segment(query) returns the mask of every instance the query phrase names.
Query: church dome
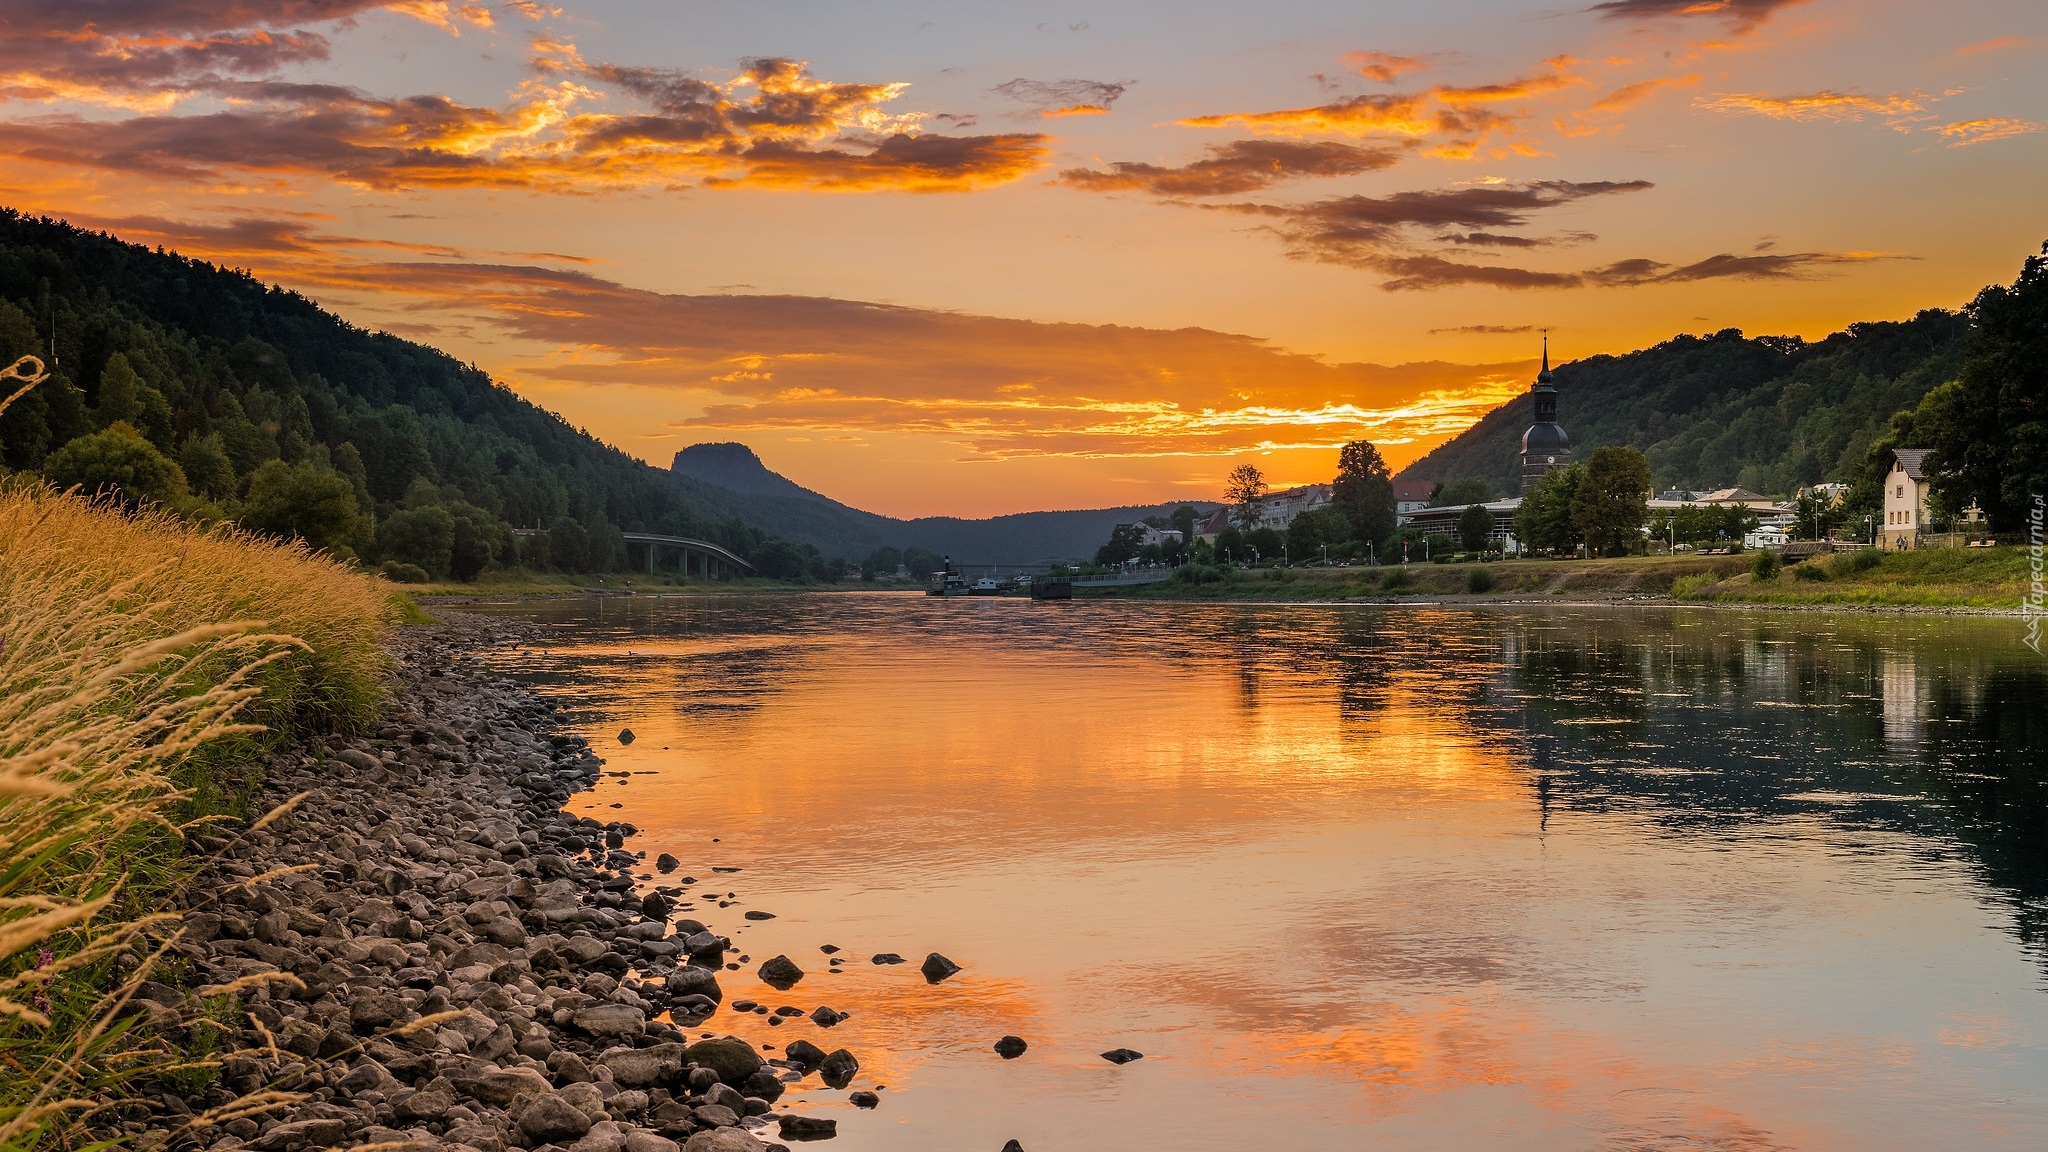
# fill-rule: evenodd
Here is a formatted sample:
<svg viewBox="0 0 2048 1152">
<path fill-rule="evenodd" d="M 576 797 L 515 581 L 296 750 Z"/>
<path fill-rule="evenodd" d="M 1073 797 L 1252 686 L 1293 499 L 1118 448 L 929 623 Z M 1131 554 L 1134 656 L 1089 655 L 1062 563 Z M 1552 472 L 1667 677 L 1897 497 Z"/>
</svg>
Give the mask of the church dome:
<svg viewBox="0 0 2048 1152">
<path fill-rule="evenodd" d="M 1532 425 L 1522 438 L 1522 455 L 1539 454 L 1559 455 L 1570 451 L 1570 441 L 1565 431 L 1559 424 L 1546 422 Z"/>
</svg>

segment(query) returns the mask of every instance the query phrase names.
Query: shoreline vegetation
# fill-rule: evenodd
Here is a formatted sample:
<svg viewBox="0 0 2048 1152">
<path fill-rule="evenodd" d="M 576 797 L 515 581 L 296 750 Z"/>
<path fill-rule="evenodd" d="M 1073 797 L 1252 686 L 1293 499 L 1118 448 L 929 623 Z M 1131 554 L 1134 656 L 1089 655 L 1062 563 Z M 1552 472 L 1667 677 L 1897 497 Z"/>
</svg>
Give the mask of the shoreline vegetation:
<svg viewBox="0 0 2048 1152">
<path fill-rule="evenodd" d="M 1502 560 L 1358 567 L 1190 571 L 1163 583 L 1085 593 L 1089 598 L 1157 600 L 1352 600 L 1397 602 L 1419 599 L 1479 603 L 1580 600 L 1657 601 L 1707 605 L 1883 610 L 1945 610 L 2020 613 L 2031 577 L 2027 549 L 2004 546 L 1985 549 L 1949 549 L 1891 553 L 1868 549 L 1817 556 L 1794 565 L 1779 565 L 1775 553 L 1755 550 L 1715 556 L 1661 556 L 1571 560 Z"/>
<path fill-rule="evenodd" d="M 151 1152 L 308 1152 L 331 1147 L 630 1152 L 763 1152 L 756 1130 L 809 1139 L 831 1134 L 832 1120 L 772 1111 L 774 1100 L 815 1070 L 850 1079 L 859 1061 L 842 1049 L 806 1062 L 800 1044 L 777 1056 L 700 1028 L 718 1008 L 727 939 L 693 918 L 686 889 L 635 880 L 650 863 L 626 849 L 632 826 L 568 814 L 565 802 L 596 784 L 602 762 L 533 692 L 480 668 L 477 653 L 524 636 L 520 625 L 459 616 L 430 624 L 387 584 L 306 550 L 19 483 L 0 488 L 0 1152 L 126 1147 Z M 822 1032 L 839 1018 L 823 1007 L 810 1019 Z"/>
<path fill-rule="evenodd" d="M 0 1149 L 77 1147 L 80 1128 L 129 1095 L 192 1075 L 214 1049 L 202 1010 L 189 1031 L 139 1027 L 134 1011 L 140 988 L 174 969 L 175 906 L 204 861 L 198 844 L 217 828 L 259 825 L 253 764 L 263 752 L 315 734 L 357 732 L 373 724 L 383 703 L 386 660 L 379 636 L 392 608 L 375 582 L 299 545 L 281 545 L 225 528 L 198 529 L 162 512 L 125 515 L 109 501 L 89 501 L 20 482 L 0 486 Z"/>
</svg>

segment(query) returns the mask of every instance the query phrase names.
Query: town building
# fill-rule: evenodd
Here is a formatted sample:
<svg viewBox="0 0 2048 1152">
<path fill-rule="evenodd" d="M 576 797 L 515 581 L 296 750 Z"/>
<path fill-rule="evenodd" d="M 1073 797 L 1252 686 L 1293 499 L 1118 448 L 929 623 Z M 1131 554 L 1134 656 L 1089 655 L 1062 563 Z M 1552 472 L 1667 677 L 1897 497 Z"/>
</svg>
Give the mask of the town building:
<svg viewBox="0 0 2048 1152">
<path fill-rule="evenodd" d="M 1521 446 L 1521 492 L 1525 495 L 1532 491 L 1546 473 L 1569 467 L 1573 459 L 1569 437 L 1558 421 L 1558 391 L 1549 365 L 1546 334 L 1544 338 L 1541 369 L 1530 391 L 1534 408 L 1534 422 L 1524 435 Z"/>
<path fill-rule="evenodd" d="M 1892 450 L 1892 463 L 1884 478 L 1884 500 L 1881 533 L 1883 542 L 1894 550 L 1905 550 L 1917 546 L 1920 534 L 1930 527 L 1927 478 L 1924 471 L 1924 462 L 1929 450 L 1896 448 Z"/>
<path fill-rule="evenodd" d="M 1404 523 L 1407 516 L 1428 507 L 1440 487 L 1439 482 L 1427 480 L 1397 480 L 1393 481 L 1397 523 Z"/>
<path fill-rule="evenodd" d="M 1325 510 L 1332 505 L 1334 498 L 1334 484 L 1312 484 L 1269 494 L 1261 502 L 1260 516 L 1250 529 L 1268 528 L 1285 533 L 1296 517 L 1305 512 Z M 1197 522 L 1196 539 L 1212 544 L 1225 528 L 1232 527 L 1247 530 L 1239 514 L 1240 506 L 1228 505 L 1213 510 Z"/>
</svg>

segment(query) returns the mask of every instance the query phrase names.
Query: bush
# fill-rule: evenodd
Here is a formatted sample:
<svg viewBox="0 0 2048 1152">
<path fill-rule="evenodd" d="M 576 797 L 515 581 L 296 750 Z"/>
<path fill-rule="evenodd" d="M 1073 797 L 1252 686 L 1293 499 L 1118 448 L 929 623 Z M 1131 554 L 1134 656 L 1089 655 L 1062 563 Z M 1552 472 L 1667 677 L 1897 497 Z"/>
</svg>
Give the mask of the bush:
<svg viewBox="0 0 2048 1152">
<path fill-rule="evenodd" d="M 413 584 L 422 584 L 430 582 L 431 576 L 427 571 L 417 565 L 396 560 L 388 560 L 380 567 L 380 572 L 383 577 L 396 583 Z"/>
<path fill-rule="evenodd" d="M 1392 591 L 1407 587 L 1411 582 L 1411 575 L 1405 566 L 1389 567 L 1382 583 L 1383 590 Z"/>
<path fill-rule="evenodd" d="M 1811 563 L 1799 564 L 1790 570 L 1795 580 L 1807 582 L 1826 582 L 1830 578 L 1828 572 L 1820 565 Z"/>
<path fill-rule="evenodd" d="M 1761 583 L 1775 581 L 1779 576 L 1782 566 L 1782 558 L 1778 553 L 1768 548 L 1759 548 L 1752 561 L 1751 569 L 1753 581 Z"/>
<path fill-rule="evenodd" d="M 1864 548 L 1852 552 L 1837 554 L 1830 563 L 1831 574 L 1837 577 L 1851 576 L 1867 572 L 1879 566 L 1883 561 L 1883 553 L 1877 548 Z"/>
<path fill-rule="evenodd" d="M 332 469 L 310 460 L 292 465 L 274 459 L 259 466 L 249 477 L 248 495 L 238 520 L 247 529 L 282 540 L 301 539 L 314 549 L 332 551 L 361 541 L 370 531 L 369 519 L 361 514 L 351 482 Z"/>
<path fill-rule="evenodd" d="M 44 475 L 59 488 L 79 487 L 87 496 L 108 495 L 130 508 L 146 503 L 165 503 L 187 491 L 187 480 L 178 465 L 126 424 L 116 422 L 103 431 L 69 441 L 46 459 L 43 466 Z"/>
<path fill-rule="evenodd" d="M 378 530 L 379 550 L 385 558 L 421 568 L 437 579 L 446 576 L 450 570 L 455 534 L 455 520 L 446 509 L 431 505 L 398 511 L 387 518 Z"/>
<path fill-rule="evenodd" d="M 1229 579 L 1230 570 L 1219 565 L 1197 563 L 1187 565 L 1174 571 L 1173 579 L 1178 582 L 1198 585 L 1224 582 Z"/>
<path fill-rule="evenodd" d="M 1468 572 L 1466 583 L 1467 592 L 1473 594 L 1484 594 L 1492 591 L 1495 586 L 1495 580 L 1493 574 L 1484 567 L 1477 567 Z"/>
<path fill-rule="evenodd" d="M 1702 600 L 1710 598 L 1712 594 L 1710 590 L 1715 584 L 1715 577 L 1710 572 L 1691 575 L 1681 576 L 1674 580 L 1671 591 L 1672 598 L 1676 600 Z"/>
<path fill-rule="evenodd" d="M 1277 567 L 1266 570 L 1266 579 L 1273 582 L 1290 583 L 1296 579 L 1296 573 L 1290 569 Z"/>
</svg>

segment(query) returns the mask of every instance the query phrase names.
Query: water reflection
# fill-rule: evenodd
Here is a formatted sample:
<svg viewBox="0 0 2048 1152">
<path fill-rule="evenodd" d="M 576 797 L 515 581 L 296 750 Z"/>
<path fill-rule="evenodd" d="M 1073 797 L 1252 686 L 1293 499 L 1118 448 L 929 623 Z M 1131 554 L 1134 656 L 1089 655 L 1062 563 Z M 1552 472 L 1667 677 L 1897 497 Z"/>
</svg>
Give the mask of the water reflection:
<svg viewBox="0 0 2048 1152">
<path fill-rule="evenodd" d="M 575 603 L 518 608 L 557 627 L 548 655 L 505 653 L 505 663 L 571 701 L 612 768 L 657 774 L 611 779 L 571 809 L 641 825 L 647 852 L 674 851 L 690 869 L 737 865 L 735 906 L 695 908 L 752 956 L 731 995 L 855 1013 L 833 1032 L 713 1019 L 764 1044 L 801 1036 L 861 1053 L 864 1082 L 888 1084 L 880 1112 L 854 1115 L 839 1092 L 807 1090 L 802 1107 L 842 1117 L 841 1149 L 1176 1147 L 1852 1148 L 2033 1147 L 2048 1141 L 2048 998 L 2042 979 L 2048 800 L 2040 752 L 2048 679 L 2006 621 L 1754 615 L 1687 609 L 1534 611 L 1029 603 L 847 595 Z M 871 952 L 939 950 L 968 965 L 943 986 L 864 962 Z M 813 973 L 786 997 L 753 983 L 750 967 L 781 951 Z M 1032 1039 L 1026 1059 L 1005 1064 L 987 1049 L 1005 1031 Z M 1149 1058 L 1115 1069 L 1094 1054 L 1124 1044 Z M 818 947 L 830 942 L 856 961 L 832 970 Z M 641 736 L 629 749 L 609 740 L 624 723 Z M 774 921 L 740 922 L 742 908 L 772 909 Z"/>
</svg>

